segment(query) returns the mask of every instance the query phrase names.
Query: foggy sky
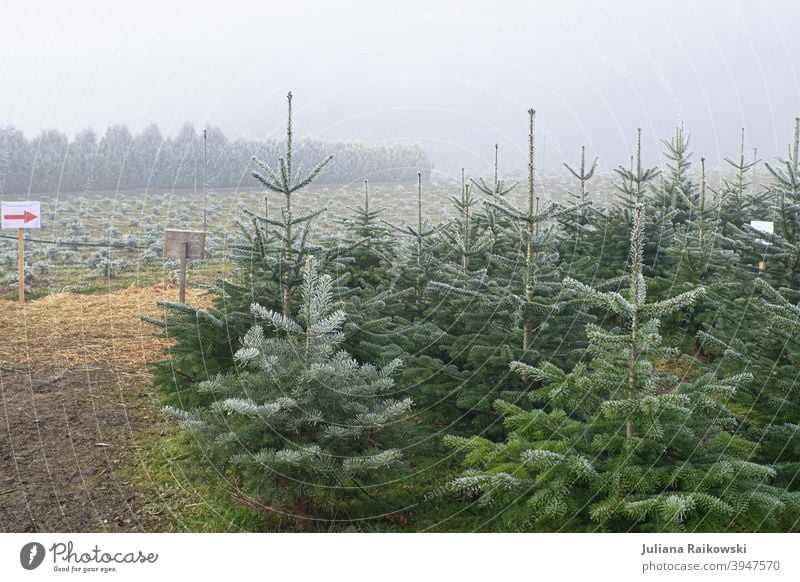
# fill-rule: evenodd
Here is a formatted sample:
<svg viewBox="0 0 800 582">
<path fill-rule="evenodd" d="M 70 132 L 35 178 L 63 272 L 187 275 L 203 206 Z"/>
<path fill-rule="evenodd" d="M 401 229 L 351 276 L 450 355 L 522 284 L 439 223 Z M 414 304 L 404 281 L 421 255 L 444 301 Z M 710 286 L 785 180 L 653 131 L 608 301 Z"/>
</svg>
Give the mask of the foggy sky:
<svg viewBox="0 0 800 582">
<path fill-rule="evenodd" d="M 633 151 L 636 127 L 642 127 L 646 160 L 657 164 L 660 144 L 683 121 L 690 132 L 696 160 L 702 154 L 715 166 L 722 156 L 737 156 L 741 127 L 747 128 L 747 152 L 758 146 L 761 159 L 786 154 L 795 115 L 800 114 L 800 84 L 795 70 L 800 47 L 796 29 L 800 8 L 793 0 L 619 1 L 351 1 L 165 2 L 143 0 L 91 1 L 0 1 L 0 124 L 13 124 L 30 136 L 45 128 L 57 127 L 71 136 L 89 125 L 101 133 L 111 123 L 126 123 L 134 132 L 154 121 L 169 135 L 185 122 L 219 125 L 229 137 L 279 137 L 284 133 L 286 91 L 294 91 L 297 134 L 332 140 L 417 141 L 424 145 L 439 171 L 454 176 L 462 163 L 469 171 L 487 173 L 495 142 L 501 143 L 501 169 L 524 166 L 528 107 L 535 107 L 540 138 L 536 164 L 557 172 L 562 161 L 576 162 L 584 143 L 606 170 L 624 163 Z"/>
</svg>

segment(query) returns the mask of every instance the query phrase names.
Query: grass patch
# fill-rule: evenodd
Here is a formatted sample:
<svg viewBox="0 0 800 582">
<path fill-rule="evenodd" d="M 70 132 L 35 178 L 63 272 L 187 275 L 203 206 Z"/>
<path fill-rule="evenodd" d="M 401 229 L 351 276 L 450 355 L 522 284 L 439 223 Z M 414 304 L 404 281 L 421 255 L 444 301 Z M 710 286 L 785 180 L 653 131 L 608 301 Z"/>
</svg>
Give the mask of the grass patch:
<svg viewBox="0 0 800 582">
<path fill-rule="evenodd" d="M 152 498 L 144 507 L 144 513 L 151 518 L 158 531 L 165 532 L 236 532 L 269 531 L 274 527 L 260 515 L 235 502 L 225 481 L 217 475 L 204 463 L 200 462 L 186 452 L 189 445 L 185 437 L 174 428 L 168 428 L 165 434 L 155 434 L 145 437 L 141 443 L 144 450 L 137 466 L 129 468 L 131 482 L 154 492 Z"/>
</svg>

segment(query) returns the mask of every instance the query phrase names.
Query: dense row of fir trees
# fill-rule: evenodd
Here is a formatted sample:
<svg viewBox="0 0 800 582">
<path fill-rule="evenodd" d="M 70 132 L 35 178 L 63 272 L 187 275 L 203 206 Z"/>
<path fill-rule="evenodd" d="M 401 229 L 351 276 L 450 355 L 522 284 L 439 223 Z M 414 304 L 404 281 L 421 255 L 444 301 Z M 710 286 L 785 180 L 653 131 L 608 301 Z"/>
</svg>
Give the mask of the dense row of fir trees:
<svg viewBox="0 0 800 582">
<path fill-rule="evenodd" d="M 629 163 L 616 169 L 617 198 L 601 208 L 591 192 L 597 161 L 566 165 L 576 184 L 570 201 L 547 203 L 534 179 L 535 113 L 529 110 L 529 175 L 526 183 L 509 184 L 498 176 L 466 180 L 452 197 L 455 219 L 436 227 L 425 220 L 423 177 L 418 177 L 418 215 L 413 224 L 395 225 L 370 203 L 369 184 L 364 180 L 363 200 L 341 219 L 339 235 L 325 238 L 313 226 L 319 211 L 298 215 L 292 198 L 334 160 L 326 158 L 308 174 L 298 170 L 292 145 L 291 95 L 284 156 L 268 163 L 257 158 L 255 176 L 278 214 L 245 213 L 233 252 L 238 276 L 213 285 L 214 308 L 164 303 L 163 333 L 177 341 L 155 371 L 170 412 L 180 419 L 184 443 L 237 500 L 255 510 L 270 528 L 539 531 L 796 531 L 800 517 L 800 246 L 799 120 L 788 158 L 767 164 L 769 184 L 749 183 L 753 163 L 740 154 L 730 161 L 732 178 L 713 190 L 706 184 L 704 162 L 692 166 L 688 135 L 680 129 L 664 145 L 669 164 L 662 170 L 641 166 L 641 138 Z M 750 219 L 774 221 L 774 235 L 751 228 Z"/>
<path fill-rule="evenodd" d="M 202 189 L 204 178 L 209 188 L 225 188 L 252 184 L 249 174 L 252 154 L 267 160 L 281 156 L 282 140 L 228 139 L 220 129 L 212 126 L 199 133 L 192 124 L 186 123 L 173 137 L 164 137 L 156 125 L 151 124 L 134 136 L 125 125 L 111 125 L 100 138 L 91 128 L 80 131 L 71 142 L 60 130 L 46 130 L 30 139 L 13 126 L 0 127 L 0 193 L 63 192 L 114 191 L 129 189 Z M 424 150 L 420 144 L 395 144 L 369 145 L 358 143 L 332 143 L 314 139 L 303 139 L 296 145 L 294 154 L 298 162 L 310 166 L 322 155 L 334 154 L 338 160 L 317 178 L 322 183 L 349 183 L 370 176 L 382 181 L 412 180 L 419 169 L 427 173 L 430 165 Z"/>
</svg>

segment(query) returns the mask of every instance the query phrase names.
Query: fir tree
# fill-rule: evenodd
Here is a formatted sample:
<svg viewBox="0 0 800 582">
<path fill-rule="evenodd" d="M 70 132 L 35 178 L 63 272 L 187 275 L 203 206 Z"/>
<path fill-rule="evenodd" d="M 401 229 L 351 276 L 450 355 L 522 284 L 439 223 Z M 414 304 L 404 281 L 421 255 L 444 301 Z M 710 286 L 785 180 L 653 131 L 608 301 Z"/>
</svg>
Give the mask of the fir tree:
<svg viewBox="0 0 800 582">
<path fill-rule="evenodd" d="M 758 376 L 765 379 L 757 398 L 769 406 L 753 408 L 753 413 L 761 416 L 754 421 L 754 432 L 761 445 L 760 455 L 763 462 L 774 464 L 778 473 L 778 483 L 792 490 L 800 490 L 800 373 L 800 302 L 787 300 L 788 291 L 780 292 L 761 280 L 757 280 L 757 286 L 761 291 L 761 306 L 769 314 L 767 326 L 780 342 L 781 352 L 766 366 L 762 366 L 762 373 Z"/>
<path fill-rule="evenodd" d="M 757 158 L 751 161 L 746 160 L 744 152 L 745 142 L 745 129 L 742 127 L 741 134 L 740 155 L 735 161 L 727 156 L 723 159 L 735 171 L 734 178 L 724 178 L 717 202 L 719 209 L 721 225 L 724 234 L 729 235 L 728 224 L 740 230 L 754 215 L 758 215 L 763 209 L 760 196 L 750 190 L 754 183 L 748 179 L 749 171 L 754 170 L 758 162 Z"/>
<path fill-rule="evenodd" d="M 800 312 L 797 302 L 789 299 L 791 291 L 787 289 L 779 291 L 762 279 L 755 279 L 751 287 L 753 291 L 747 302 L 747 310 L 740 315 L 745 318 L 741 330 L 728 338 L 715 327 L 712 333 L 699 332 L 707 352 L 713 355 L 718 368 L 732 374 L 750 373 L 755 377 L 755 382 L 738 393 L 731 407 L 744 422 L 747 435 L 761 444 L 757 454 L 760 461 L 774 466 L 778 474 L 776 483 L 795 492 L 800 489 L 800 406 L 798 398 L 800 379 L 797 372 L 800 359 L 800 345 L 797 340 L 800 323 Z"/>
<path fill-rule="evenodd" d="M 664 154 L 668 161 L 667 170 L 663 175 L 661 188 L 656 190 L 652 199 L 656 205 L 671 213 L 671 221 L 674 226 L 684 224 L 691 219 L 697 208 L 698 196 L 697 184 L 691 179 L 690 172 L 691 167 L 690 134 L 685 134 L 682 126 L 676 128 L 674 137 L 670 141 L 662 140 L 665 149 Z"/>
<path fill-rule="evenodd" d="M 417 203 L 416 222 L 415 226 L 409 225 L 397 226 L 389 222 L 384 222 L 397 232 L 408 237 L 410 244 L 401 245 L 397 250 L 399 255 L 393 266 L 396 271 L 395 278 L 400 288 L 413 287 L 415 299 L 414 309 L 419 312 L 425 310 L 425 291 L 429 281 L 433 279 L 435 270 L 438 265 L 435 253 L 435 247 L 438 242 L 438 236 L 440 232 L 447 224 L 432 226 L 423 213 L 422 190 L 422 172 L 417 173 Z"/>
<path fill-rule="evenodd" d="M 264 173 L 255 171 L 251 174 L 270 191 L 283 196 L 279 220 L 244 210 L 244 220 L 238 221 L 239 239 L 231 245 L 231 257 L 236 267 L 234 278 L 217 281 L 210 289 L 215 295 L 213 308 L 206 310 L 189 305 L 160 302 L 166 313 L 162 321 L 148 320 L 164 329 L 164 336 L 177 340 L 169 350 L 170 357 L 156 364 L 156 380 L 166 394 L 168 402 L 184 406 L 209 400 L 207 394 L 196 393 L 193 386 L 198 382 L 225 371 L 233 365 L 234 339 L 244 334 L 254 320 L 249 307 L 254 302 L 279 311 L 289 318 L 298 297 L 297 289 L 302 277 L 302 267 L 307 258 L 313 254 L 326 268 L 349 263 L 346 243 L 324 246 L 310 239 L 312 221 L 323 209 L 296 217 L 291 207 L 293 194 L 310 184 L 332 158 L 327 157 L 307 174 L 293 167 L 292 93 L 287 96 L 288 105 L 286 150 L 278 162 L 278 170 L 254 157 L 254 161 Z M 269 211 L 265 195 L 265 214 Z"/>
<path fill-rule="evenodd" d="M 484 202 L 488 207 L 497 211 L 510 221 L 517 237 L 523 243 L 518 255 L 491 257 L 505 266 L 498 266 L 497 286 L 505 301 L 511 300 L 517 304 L 522 327 L 522 354 L 532 351 L 534 335 L 546 322 L 546 317 L 559 307 L 552 299 L 558 291 L 558 283 L 556 279 L 557 253 L 554 232 L 551 227 L 542 228 L 542 224 L 558 215 L 558 208 L 551 203 L 540 209 L 540 199 L 535 190 L 535 144 L 534 133 L 535 111 L 529 108 L 528 159 L 528 188 L 526 209 L 519 209 L 506 199 L 498 197 Z M 520 258 L 523 266 L 519 270 Z"/>
<path fill-rule="evenodd" d="M 385 208 L 370 207 L 369 183 L 364 179 L 363 204 L 353 207 L 347 207 L 351 212 L 350 216 L 336 220 L 343 226 L 345 231 L 342 238 L 351 250 L 350 255 L 354 261 L 347 268 L 352 274 L 350 280 L 351 284 L 376 288 L 388 285 L 388 279 L 386 275 L 389 270 L 393 246 L 389 229 L 380 222 L 381 215 L 385 213 Z"/>
<path fill-rule="evenodd" d="M 482 178 L 477 179 L 479 181 L 471 180 L 473 186 L 490 200 L 496 202 L 511 193 L 518 183 L 507 184 L 502 180 L 499 179 L 499 145 L 495 143 L 495 154 L 493 180 L 489 184 Z M 498 216 L 497 210 L 490 206 L 486 206 L 484 215 L 493 250 L 497 241 L 499 232 L 503 227 Z"/>
<path fill-rule="evenodd" d="M 647 301 L 647 287 L 643 273 L 643 203 L 634 208 L 627 293 L 603 292 L 569 278 L 563 282 L 580 300 L 612 310 L 623 322 L 624 328 L 608 330 L 594 324 L 587 325 L 590 360 L 567 373 L 547 362 L 534 367 L 517 361 L 510 368 L 526 379 L 544 384 L 528 396 L 542 408 L 531 410 L 500 400 L 494 405 L 504 416 L 509 438 L 497 444 L 480 437 L 448 437 L 445 442 L 466 453 L 467 471 L 450 486 L 479 498 L 479 502 L 501 512 L 509 525 L 526 529 L 581 529 L 661 531 L 774 528 L 781 513 L 797 505 L 796 497 L 767 485 L 775 470 L 751 460 L 757 445 L 736 434 L 737 421 L 726 405 L 741 385 L 751 380 L 746 374 L 722 379 L 710 372 L 690 381 L 659 370 L 660 364 L 679 355 L 663 345 L 659 330 L 659 318 L 691 306 L 703 293 L 702 287 L 657 302 Z M 638 148 L 635 171 L 617 170 L 636 192 L 653 170 L 642 170 Z"/>
<path fill-rule="evenodd" d="M 588 235 L 595 232 L 604 219 L 602 212 L 593 205 L 588 187 L 589 181 L 593 178 L 599 160 L 595 158 L 588 170 L 586 166 L 585 146 L 582 145 L 580 167 L 576 170 L 564 161 L 563 166 L 579 181 L 579 192 L 568 192 L 569 205 L 560 215 L 559 252 L 564 270 L 571 276 L 594 281 L 598 266 L 597 257 L 603 257 L 603 248 L 597 249 L 588 239 Z"/>
<path fill-rule="evenodd" d="M 442 257 L 436 279 L 430 283 L 430 294 L 436 303 L 430 319 L 442 331 L 440 343 L 444 351 L 437 354 L 443 361 L 427 398 L 439 408 L 446 402 L 452 417 L 460 417 L 457 425 L 470 424 L 474 427 L 493 421 L 475 413 L 487 411 L 496 391 L 511 388 L 505 369 L 512 353 L 508 348 L 508 334 L 516 307 L 510 304 L 503 306 L 502 291 L 496 289 L 497 283 L 488 275 L 494 249 L 506 246 L 513 249 L 513 242 L 518 234 L 509 232 L 509 221 L 497 218 L 498 211 L 492 209 L 484 213 L 479 211 L 471 186 L 475 186 L 485 194 L 488 190 L 485 181 L 466 183 L 463 168 L 460 195 L 450 197 L 456 216 L 443 231 Z M 493 196 L 499 199 L 501 189 L 495 173 Z"/>
<path fill-rule="evenodd" d="M 779 164 L 774 167 L 767 163 L 766 166 L 772 177 L 772 182 L 769 188 L 772 211 L 777 220 L 777 233 L 770 240 L 774 248 L 770 249 L 771 260 L 778 259 L 783 269 L 782 275 L 778 280 L 780 286 L 796 291 L 800 291 L 800 161 L 800 118 L 795 118 L 794 135 L 788 158 L 779 160 Z"/>
<path fill-rule="evenodd" d="M 484 259 L 492 247 L 497 233 L 489 228 L 482 228 L 476 218 L 476 207 L 478 202 L 472 191 L 471 185 L 466 183 L 462 167 L 462 178 L 459 196 L 449 197 L 457 217 L 441 231 L 446 242 L 443 252 L 445 256 L 452 256 L 457 258 L 457 262 L 452 263 L 445 262 L 442 266 L 443 271 L 440 276 L 440 280 L 449 281 L 460 281 L 465 285 L 469 286 L 470 279 L 475 276 L 480 277 L 484 276 L 487 263 Z"/>
<path fill-rule="evenodd" d="M 374 498 L 378 491 L 373 486 L 401 466 L 401 451 L 385 444 L 410 412 L 411 399 L 397 399 L 392 375 L 401 364 L 398 359 L 381 368 L 358 362 L 340 348 L 344 338 L 341 329 L 347 315 L 333 305 L 334 283 L 330 275 L 319 275 L 319 265 L 309 257 L 303 273 L 302 302 L 295 320 L 255 303 L 251 307 L 254 316 L 266 323 L 253 325 L 244 336 L 235 357 L 240 364 L 238 370 L 200 383 L 196 389 L 213 396 L 213 404 L 192 410 L 168 409 L 181 420 L 202 454 L 211 460 L 220 473 L 232 476 L 244 495 L 260 505 L 301 518 L 324 518 L 355 519 L 359 499 Z"/>
<path fill-rule="evenodd" d="M 492 400 L 500 397 L 515 401 L 530 387 L 529 381 L 520 382 L 507 373 L 509 361 L 520 359 L 530 363 L 538 361 L 544 355 L 566 359 L 576 346 L 572 344 L 576 322 L 583 314 L 570 313 L 561 319 L 555 229 L 547 222 L 559 216 L 560 209 L 552 204 L 540 205 L 534 186 L 534 111 L 529 109 L 529 165 L 527 207 L 521 210 L 503 196 L 499 187 L 489 190 L 483 180 L 481 191 L 493 192 L 492 197 L 484 202 L 487 213 L 496 213 L 496 219 L 479 222 L 471 233 L 471 248 L 484 247 L 491 250 L 486 259 L 477 265 L 472 260 L 465 263 L 475 268 L 464 275 L 464 254 L 460 252 L 461 262 L 441 271 L 454 274 L 449 282 L 439 281 L 432 285 L 442 299 L 436 310 L 438 325 L 448 333 L 444 341 L 451 364 L 459 371 L 452 376 L 461 380 L 457 387 L 447 386 L 449 397 L 456 396 L 456 406 L 465 413 L 474 428 L 490 428 L 497 420 L 491 409 Z M 460 223 L 465 223 L 464 204 L 456 204 L 461 213 Z M 494 223 L 496 230 L 486 240 Z"/>
<path fill-rule="evenodd" d="M 630 266 L 627 261 L 630 257 L 628 236 L 633 224 L 633 215 L 638 204 L 646 204 L 642 219 L 645 244 L 643 259 L 644 274 L 651 277 L 667 277 L 670 264 L 664 250 L 672 244 L 673 226 L 672 222 L 675 212 L 662 204 L 664 198 L 652 190 L 653 182 L 661 172 L 653 167 L 638 175 L 636 157 L 632 155 L 629 169 L 621 168 L 615 170 L 618 180 L 615 186 L 619 194 L 601 216 L 596 217 L 592 228 L 586 229 L 583 244 L 590 248 L 602 250 L 602 255 L 595 258 L 596 267 L 592 273 L 595 284 L 608 287 L 613 289 Z M 642 131 L 638 129 L 636 150 L 640 149 Z"/>
<path fill-rule="evenodd" d="M 743 194 L 742 211 L 752 214 L 744 214 L 740 224 L 727 223 L 726 236 L 720 236 L 720 245 L 739 255 L 734 285 L 727 289 L 729 293 L 738 290 L 737 296 L 726 305 L 725 311 L 702 338 L 710 350 L 716 348 L 729 353 L 742 353 L 765 363 L 778 359 L 783 349 L 775 334 L 765 327 L 762 306 L 751 299 L 759 293 L 754 286 L 760 282 L 779 289 L 790 299 L 796 300 L 800 291 L 800 277 L 797 271 L 798 244 L 797 235 L 800 230 L 800 205 L 798 201 L 800 186 L 797 176 L 800 167 L 796 158 L 800 141 L 800 121 L 795 120 L 794 136 L 787 159 L 779 159 L 780 165 L 765 164 L 772 178 L 763 192 Z M 775 233 L 771 234 L 755 229 L 749 224 L 751 220 L 773 221 Z M 746 184 L 740 176 L 736 183 L 736 193 Z M 739 173 L 750 166 L 744 163 L 743 148 Z"/>
<path fill-rule="evenodd" d="M 293 174 L 292 157 L 292 92 L 287 94 L 288 110 L 286 153 L 279 161 L 279 166 L 276 170 L 254 156 L 253 160 L 263 172 L 254 171 L 250 174 L 270 191 L 284 195 L 284 205 L 281 209 L 281 221 L 275 221 L 266 216 L 260 219 L 278 230 L 282 245 L 280 256 L 275 258 L 273 268 L 280 273 L 282 310 L 284 317 L 292 317 L 292 291 L 300 276 L 304 259 L 303 245 L 307 236 L 307 229 L 299 236 L 293 232 L 293 227 L 306 223 L 324 211 L 324 208 L 296 218 L 291 208 L 292 194 L 310 184 L 325 166 L 329 163 L 333 156 L 329 156 L 321 162 L 307 175 L 303 176 L 300 170 Z"/>
<path fill-rule="evenodd" d="M 717 234 L 720 229 L 718 208 L 708 202 L 705 168 L 705 159 L 701 158 L 700 183 L 697 196 L 689 208 L 687 220 L 677 226 L 671 245 L 666 251 L 673 266 L 663 283 L 672 293 L 685 291 L 702 286 L 706 291 L 704 297 L 689 311 L 677 313 L 664 323 L 667 335 L 680 340 L 687 349 L 695 349 L 695 340 L 698 330 L 708 330 L 720 321 L 729 321 L 739 311 L 734 302 L 745 292 L 738 265 L 739 258 L 736 253 L 721 246 Z"/>
</svg>

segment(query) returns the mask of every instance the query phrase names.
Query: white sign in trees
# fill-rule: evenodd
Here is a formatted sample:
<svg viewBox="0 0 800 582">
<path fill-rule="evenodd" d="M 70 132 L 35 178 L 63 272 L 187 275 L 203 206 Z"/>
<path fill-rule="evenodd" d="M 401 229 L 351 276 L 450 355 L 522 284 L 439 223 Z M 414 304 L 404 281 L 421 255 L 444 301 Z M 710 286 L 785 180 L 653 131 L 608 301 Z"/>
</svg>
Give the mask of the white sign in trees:
<svg viewBox="0 0 800 582">
<path fill-rule="evenodd" d="M 40 201 L 7 201 L 0 206 L 0 217 L 3 221 L 0 225 L 3 229 L 18 229 L 18 298 L 20 306 L 24 305 L 24 229 L 41 228 Z"/>
<path fill-rule="evenodd" d="M 769 234 L 774 234 L 774 223 L 771 221 L 764 221 L 750 220 L 750 227 L 761 232 Z M 761 239 L 756 239 L 756 241 L 762 244 L 769 245 L 770 243 Z"/>
<path fill-rule="evenodd" d="M 755 230 L 768 234 L 774 234 L 774 223 L 771 221 L 764 221 L 750 220 L 750 227 Z M 763 272 L 766 270 L 766 262 L 764 258 L 759 261 L 759 270 Z M 755 239 L 755 243 L 763 244 L 766 248 L 772 244 L 764 239 Z"/>
</svg>

